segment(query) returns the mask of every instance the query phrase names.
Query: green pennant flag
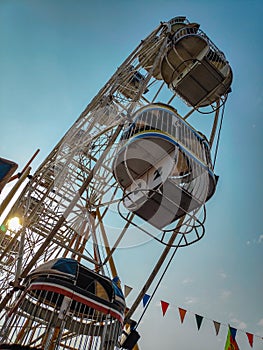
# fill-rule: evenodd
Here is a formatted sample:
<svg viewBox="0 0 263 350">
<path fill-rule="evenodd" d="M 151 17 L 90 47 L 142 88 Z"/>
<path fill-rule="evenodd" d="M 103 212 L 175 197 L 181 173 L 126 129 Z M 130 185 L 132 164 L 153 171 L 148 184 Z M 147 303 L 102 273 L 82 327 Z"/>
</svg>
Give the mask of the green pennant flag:
<svg viewBox="0 0 263 350">
<path fill-rule="evenodd" d="M 201 316 L 197 314 L 195 314 L 196 321 L 198 330 L 200 329 L 203 319 L 203 316 Z"/>
</svg>

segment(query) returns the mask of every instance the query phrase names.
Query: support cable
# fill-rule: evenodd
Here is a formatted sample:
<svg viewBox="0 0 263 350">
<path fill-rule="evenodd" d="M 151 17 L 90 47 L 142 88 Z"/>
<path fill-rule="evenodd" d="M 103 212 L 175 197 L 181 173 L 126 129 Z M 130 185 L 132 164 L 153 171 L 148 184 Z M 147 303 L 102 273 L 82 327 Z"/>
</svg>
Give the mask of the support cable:
<svg viewBox="0 0 263 350">
<path fill-rule="evenodd" d="M 219 145 L 220 136 L 221 132 L 222 126 L 224 115 L 225 107 L 225 103 L 223 106 L 221 117 L 219 128 L 217 139 L 215 151 L 215 153 L 213 165 L 213 169 L 215 168 L 215 164 L 217 156 Z"/>
<path fill-rule="evenodd" d="M 184 236 L 185 235 L 182 235 L 179 241 L 179 243 L 174 250 L 174 251 L 169 260 L 158 282 L 152 294 L 150 299 L 144 309 L 135 327 L 135 329 L 137 328 L 143 317 L 148 307 L 160 284 L 163 279 L 163 278 L 167 271 L 177 251 Z"/>
</svg>

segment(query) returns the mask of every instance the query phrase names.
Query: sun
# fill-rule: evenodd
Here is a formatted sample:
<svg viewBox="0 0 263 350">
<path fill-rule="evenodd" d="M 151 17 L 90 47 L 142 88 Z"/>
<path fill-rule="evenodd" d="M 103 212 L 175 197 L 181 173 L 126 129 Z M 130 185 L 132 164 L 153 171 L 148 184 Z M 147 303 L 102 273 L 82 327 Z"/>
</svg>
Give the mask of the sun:
<svg viewBox="0 0 263 350">
<path fill-rule="evenodd" d="M 21 223 L 21 219 L 18 217 L 14 217 L 10 219 L 9 218 L 7 225 L 9 230 L 14 232 L 18 232 L 22 227 Z"/>
</svg>

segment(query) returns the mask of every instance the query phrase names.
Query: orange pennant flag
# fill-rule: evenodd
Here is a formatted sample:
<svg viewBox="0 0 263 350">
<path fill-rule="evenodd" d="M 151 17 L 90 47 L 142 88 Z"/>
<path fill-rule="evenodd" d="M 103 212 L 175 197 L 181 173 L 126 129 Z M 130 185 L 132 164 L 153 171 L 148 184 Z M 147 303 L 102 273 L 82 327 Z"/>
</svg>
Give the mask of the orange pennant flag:
<svg viewBox="0 0 263 350">
<path fill-rule="evenodd" d="M 168 308 L 169 304 L 169 303 L 166 302 L 161 300 L 161 305 L 163 316 L 164 316 Z"/>
<path fill-rule="evenodd" d="M 179 311 L 181 322 L 182 323 L 183 323 L 187 310 L 183 309 L 179 307 L 178 309 Z"/>
<path fill-rule="evenodd" d="M 253 334 L 246 332 L 246 333 L 249 343 L 252 349 L 253 345 L 253 337 L 254 339 Z"/>
</svg>

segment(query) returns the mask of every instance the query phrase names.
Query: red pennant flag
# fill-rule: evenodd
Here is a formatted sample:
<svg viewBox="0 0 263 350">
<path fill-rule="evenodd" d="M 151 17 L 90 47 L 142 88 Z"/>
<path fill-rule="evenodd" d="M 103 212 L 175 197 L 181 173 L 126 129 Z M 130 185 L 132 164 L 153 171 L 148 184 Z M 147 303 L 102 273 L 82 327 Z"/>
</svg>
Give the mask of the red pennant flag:
<svg viewBox="0 0 263 350">
<path fill-rule="evenodd" d="M 253 338 L 254 338 L 253 334 L 246 332 L 247 337 L 250 345 L 252 349 L 253 345 Z"/>
<path fill-rule="evenodd" d="M 166 302 L 161 300 L 161 305 L 163 316 L 164 316 L 168 308 L 169 304 L 169 303 Z"/>
<path fill-rule="evenodd" d="M 215 321 L 213 321 L 216 333 L 216 335 L 218 335 L 220 328 L 221 324 L 219 322 Z"/>
<path fill-rule="evenodd" d="M 180 308 L 178 308 L 181 320 L 181 323 L 183 323 L 187 310 L 183 309 L 179 307 Z"/>
<path fill-rule="evenodd" d="M 203 316 L 201 316 L 197 314 L 195 314 L 196 321 L 198 330 L 200 329 L 203 319 Z"/>
</svg>

